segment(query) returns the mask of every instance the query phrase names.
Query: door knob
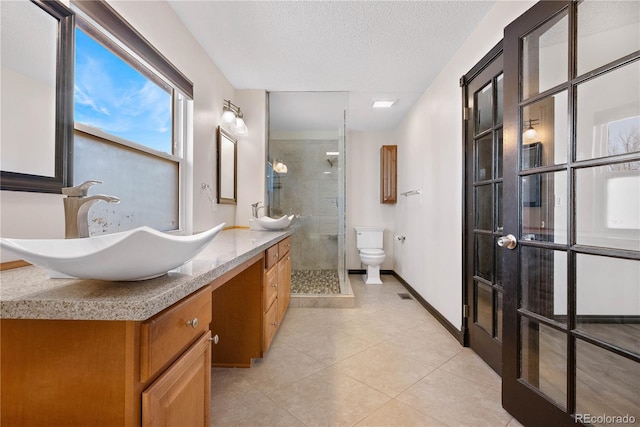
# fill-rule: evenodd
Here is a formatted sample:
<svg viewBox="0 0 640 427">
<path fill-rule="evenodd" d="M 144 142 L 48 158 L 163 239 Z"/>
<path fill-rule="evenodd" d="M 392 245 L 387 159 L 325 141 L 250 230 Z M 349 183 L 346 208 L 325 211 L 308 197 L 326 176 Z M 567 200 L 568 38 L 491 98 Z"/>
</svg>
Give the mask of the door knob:
<svg viewBox="0 0 640 427">
<path fill-rule="evenodd" d="M 502 247 L 506 247 L 508 249 L 514 249 L 517 245 L 517 239 L 511 234 L 504 236 L 498 238 L 497 242 L 498 246 Z"/>
</svg>

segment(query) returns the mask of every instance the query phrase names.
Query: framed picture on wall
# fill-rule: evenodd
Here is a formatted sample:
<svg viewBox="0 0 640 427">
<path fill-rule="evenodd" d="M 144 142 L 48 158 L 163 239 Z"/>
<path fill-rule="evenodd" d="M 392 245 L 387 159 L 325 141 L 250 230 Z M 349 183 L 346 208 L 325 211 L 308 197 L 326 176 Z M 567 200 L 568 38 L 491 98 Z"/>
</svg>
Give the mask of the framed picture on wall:
<svg viewBox="0 0 640 427">
<path fill-rule="evenodd" d="M 522 206 L 527 207 L 541 207 L 541 174 L 535 174 L 522 177 Z M 524 145 L 522 149 L 522 171 L 540 166 L 542 161 L 542 145 L 539 141 L 534 143 Z"/>
</svg>

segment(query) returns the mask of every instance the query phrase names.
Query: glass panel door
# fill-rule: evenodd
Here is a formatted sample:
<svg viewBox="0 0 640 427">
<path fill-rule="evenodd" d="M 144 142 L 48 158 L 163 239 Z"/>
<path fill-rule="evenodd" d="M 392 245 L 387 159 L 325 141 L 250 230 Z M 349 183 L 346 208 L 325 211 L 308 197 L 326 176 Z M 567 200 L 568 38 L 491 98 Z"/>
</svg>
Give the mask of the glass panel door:
<svg viewBox="0 0 640 427">
<path fill-rule="evenodd" d="M 496 240 L 502 233 L 502 227 L 503 136 L 503 89 L 502 54 L 494 57 L 489 65 L 478 75 L 474 75 L 465 88 L 467 103 L 470 107 L 471 116 L 467 123 L 466 147 L 467 169 L 466 191 L 467 211 L 466 237 L 467 241 L 466 252 L 467 263 L 465 276 L 467 315 L 466 320 L 467 338 L 470 347 L 478 354 L 497 372 L 501 373 L 502 309 L 503 294 L 502 275 L 502 261 L 496 245 Z"/>
<path fill-rule="evenodd" d="M 607 19 L 590 19 L 603 4 L 587 0 L 579 2 L 540 2 L 505 29 L 505 130 L 505 160 L 504 197 L 505 233 L 516 234 L 517 244 L 504 251 L 505 275 L 504 281 L 503 400 L 505 408 L 525 425 L 605 425 L 640 422 L 640 95 L 640 54 L 637 33 L 640 22 L 640 4 L 612 4 L 615 13 L 607 14 Z M 635 35 L 635 41 L 625 37 Z"/>
</svg>

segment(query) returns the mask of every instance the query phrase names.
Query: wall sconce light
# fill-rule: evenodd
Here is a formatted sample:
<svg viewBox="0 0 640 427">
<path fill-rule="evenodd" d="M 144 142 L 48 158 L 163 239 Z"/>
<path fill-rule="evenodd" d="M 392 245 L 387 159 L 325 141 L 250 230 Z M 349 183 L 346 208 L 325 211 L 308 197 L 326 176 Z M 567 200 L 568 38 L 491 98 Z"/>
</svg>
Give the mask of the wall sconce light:
<svg viewBox="0 0 640 427">
<path fill-rule="evenodd" d="M 232 101 L 224 99 L 223 113 L 220 119 L 221 125 L 224 126 L 229 127 L 231 131 L 234 135 L 243 136 L 248 135 L 248 130 L 246 125 L 243 119 L 243 114 L 238 106 L 237 106 L 230 102 Z"/>
<path fill-rule="evenodd" d="M 528 124 L 523 133 L 524 138 L 527 139 L 533 139 L 537 136 L 537 132 L 534 128 L 533 125 L 538 125 L 540 121 L 538 120 L 540 119 L 533 119 L 529 119 L 524 121 L 525 126 L 526 125 Z"/>
<path fill-rule="evenodd" d="M 275 160 L 273 164 L 273 168 L 274 172 L 279 173 L 287 173 L 287 168 L 286 164 L 279 160 Z"/>
</svg>

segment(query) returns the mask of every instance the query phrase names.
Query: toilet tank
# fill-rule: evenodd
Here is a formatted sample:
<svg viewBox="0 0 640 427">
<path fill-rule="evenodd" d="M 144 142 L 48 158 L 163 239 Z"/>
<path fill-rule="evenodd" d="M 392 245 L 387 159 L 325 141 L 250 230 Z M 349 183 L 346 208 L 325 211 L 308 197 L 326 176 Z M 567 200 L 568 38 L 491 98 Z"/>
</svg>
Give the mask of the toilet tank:
<svg viewBox="0 0 640 427">
<path fill-rule="evenodd" d="M 372 227 L 354 227 L 356 231 L 356 239 L 357 249 L 383 249 L 383 237 L 384 227 Z"/>
</svg>

